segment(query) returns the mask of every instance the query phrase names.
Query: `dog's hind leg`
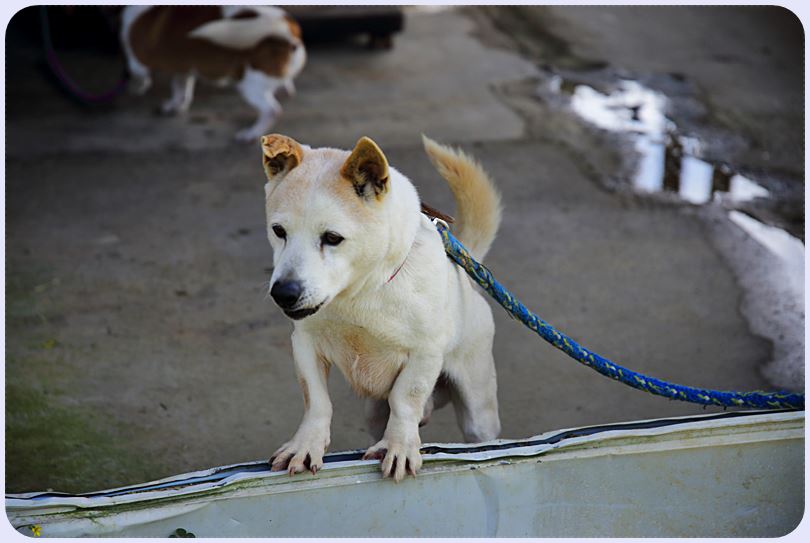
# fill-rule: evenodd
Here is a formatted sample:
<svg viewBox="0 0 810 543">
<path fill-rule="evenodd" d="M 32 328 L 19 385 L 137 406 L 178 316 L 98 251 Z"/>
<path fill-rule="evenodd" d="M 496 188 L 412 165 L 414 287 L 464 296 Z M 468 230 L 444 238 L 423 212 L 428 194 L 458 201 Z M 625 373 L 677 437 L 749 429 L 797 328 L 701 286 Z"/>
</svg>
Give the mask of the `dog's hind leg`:
<svg viewBox="0 0 810 543">
<path fill-rule="evenodd" d="M 292 98 L 296 93 L 296 88 L 294 82 L 292 78 L 288 78 L 283 81 L 283 87 L 287 96 Z"/>
<path fill-rule="evenodd" d="M 380 400 L 368 398 L 365 402 L 365 411 L 367 427 L 370 433 L 375 440 L 382 439 L 390 414 L 390 406 L 387 400 Z M 441 375 L 435 386 L 432 394 L 428 398 L 423 409 L 423 413 L 419 425 L 421 427 L 427 424 L 434 410 L 441 408 L 450 401 L 449 388 L 446 377 L 447 376 Z"/>
<path fill-rule="evenodd" d="M 187 112 L 192 102 L 195 83 L 195 79 L 194 75 L 189 74 L 177 75 L 172 77 L 171 84 L 172 96 L 162 104 L 160 112 L 165 115 L 170 115 Z"/>
<path fill-rule="evenodd" d="M 496 372 L 490 344 L 489 349 L 467 351 L 463 359 L 459 357 L 455 363 L 448 364 L 446 370 L 448 374 L 450 394 L 456 413 L 458 423 L 467 442 L 480 442 L 496 439 L 500 432 L 500 423 L 498 410 Z"/>
<path fill-rule="evenodd" d="M 150 6 L 126 6 L 121 14 L 122 19 L 121 23 L 120 38 L 123 50 L 126 58 L 128 70 L 130 75 L 129 89 L 133 94 L 140 95 L 144 94 L 151 86 L 152 82 L 149 68 L 140 62 L 135 56 L 129 41 L 129 30 L 136 19 L 146 11 L 150 10 Z"/>
<path fill-rule="evenodd" d="M 365 406 L 364 406 L 367 428 L 372 437 L 377 441 L 382 439 L 390 414 L 390 407 L 388 401 L 369 398 L 365 400 Z"/>
<path fill-rule="evenodd" d="M 419 424 L 420 428 L 428 423 L 433 412 L 434 411 L 443 407 L 450 401 L 450 392 L 449 383 L 446 374 L 442 373 L 438 379 L 432 393 L 425 404 L 422 417 Z"/>
<path fill-rule="evenodd" d="M 129 92 L 135 95 L 143 95 L 148 91 L 152 84 L 150 70 L 133 59 L 129 63 L 129 69 L 130 79 L 128 85 Z"/>
<path fill-rule="evenodd" d="M 258 111 L 258 116 L 254 124 L 236 133 L 235 138 L 240 141 L 250 142 L 256 140 L 267 133 L 278 115 L 282 112 L 282 107 L 275 96 L 276 91 L 285 85 L 282 80 L 269 76 L 258 70 L 247 69 L 243 78 L 237 85 L 238 90 L 247 103 Z"/>
</svg>

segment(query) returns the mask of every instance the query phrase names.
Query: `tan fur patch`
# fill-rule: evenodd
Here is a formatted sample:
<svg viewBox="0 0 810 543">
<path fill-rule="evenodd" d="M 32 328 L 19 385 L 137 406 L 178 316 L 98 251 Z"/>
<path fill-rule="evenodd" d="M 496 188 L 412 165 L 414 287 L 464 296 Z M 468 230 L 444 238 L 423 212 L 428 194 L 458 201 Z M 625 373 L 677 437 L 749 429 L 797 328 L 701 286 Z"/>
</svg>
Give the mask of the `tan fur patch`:
<svg viewBox="0 0 810 543">
<path fill-rule="evenodd" d="M 291 35 L 298 39 L 298 40 L 302 40 L 302 34 L 300 25 L 290 16 L 287 14 L 285 14 L 285 19 L 289 27 Z"/>
<path fill-rule="evenodd" d="M 318 357 L 318 362 L 320 362 L 323 367 L 323 374 L 327 377 L 329 377 L 329 371 L 332 366 L 332 363 L 327 360 L 323 355 L 319 354 Z"/>
<path fill-rule="evenodd" d="M 248 58 L 249 66 L 254 69 L 275 77 L 283 77 L 287 75 L 287 69 L 290 57 L 297 47 L 296 45 L 277 38 L 266 38 L 250 51 Z"/>
<path fill-rule="evenodd" d="M 370 184 L 374 191 L 375 195 L 378 199 L 388 190 L 389 176 L 387 160 L 381 150 L 372 139 L 364 136 L 359 140 L 348 158 L 340 170 L 341 175 L 352 183 L 358 195 L 365 195 L 366 186 Z"/>
<path fill-rule="evenodd" d="M 286 136 L 278 134 L 265 135 L 261 139 L 261 145 L 263 153 L 263 167 L 269 180 L 283 171 L 287 171 L 291 170 L 300 164 L 303 159 L 303 150 L 299 143 L 292 139 Z"/>
<path fill-rule="evenodd" d="M 293 209 L 306 199 L 301 196 L 311 190 L 325 191 L 334 199 L 335 203 L 347 211 L 360 222 L 367 224 L 379 221 L 374 212 L 373 206 L 369 206 L 367 201 L 357 195 L 351 182 L 339 174 L 339 169 L 348 157 L 349 152 L 336 149 L 311 149 L 306 151 L 306 157 L 302 156 L 301 163 L 289 172 L 278 185 L 278 189 L 273 193 L 272 200 L 269 204 L 274 209 Z M 299 212 L 306 212 L 302 207 Z"/>
<path fill-rule="evenodd" d="M 302 391 L 303 398 L 305 409 L 309 408 L 310 399 L 309 392 L 309 388 L 306 380 L 299 376 L 298 381 Z"/>
<path fill-rule="evenodd" d="M 488 175 L 478 162 L 461 151 L 441 145 L 423 135 L 425 151 L 441 176 L 446 180 L 454 195 L 457 207 L 457 219 L 455 227 L 455 235 L 466 247 L 474 258 L 481 260 L 489 250 L 501 220 L 501 205 L 499 193 Z"/>
<path fill-rule="evenodd" d="M 383 349 L 375 348 L 360 334 L 356 332 L 350 332 L 343 337 L 347 347 L 346 377 L 352 387 L 359 395 L 382 399 L 386 398 L 402 368 L 401 363 L 396 355 Z"/>
<path fill-rule="evenodd" d="M 222 9 L 218 6 L 157 6 L 147 10 L 133 22 L 128 36 L 135 58 L 150 69 L 171 74 L 196 72 L 202 77 L 214 80 L 241 80 L 246 66 L 259 70 L 270 76 L 283 77 L 295 46 L 280 38 L 266 38 L 251 49 L 239 50 L 220 46 L 203 39 L 188 37 L 190 32 L 201 25 L 222 18 Z"/>
<path fill-rule="evenodd" d="M 328 379 L 330 372 L 331 367 L 331 363 L 322 355 L 318 353 L 318 361 L 321 363 L 324 376 Z"/>
</svg>

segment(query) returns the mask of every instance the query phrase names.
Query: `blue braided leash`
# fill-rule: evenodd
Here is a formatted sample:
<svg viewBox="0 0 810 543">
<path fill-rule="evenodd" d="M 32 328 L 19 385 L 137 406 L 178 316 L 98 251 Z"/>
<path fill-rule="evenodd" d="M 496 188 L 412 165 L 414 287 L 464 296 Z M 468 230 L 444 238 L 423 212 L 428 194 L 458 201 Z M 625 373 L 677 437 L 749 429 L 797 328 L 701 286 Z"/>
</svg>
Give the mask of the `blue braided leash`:
<svg viewBox="0 0 810 543">
<path fill-rule="evenodd" d="M 465 248 L 450 232 L 448 227 L 441 222 L 433 220 L 443 241 L 447 255 L 465 270 L 471 278 L 497 301 L 512 315 L 551 344 L 582 364 L 606 376 L 630 386 L 653 394 L 677 400 L 707 405 L 769 409 L 779 409 L 783 408 L 804 409 L 804 393 L 771 393 L 758 391 L 748 392 L 720 391 L 692 387 L 674 384 L 641 374 L 620 366 L 584 348 L 569 337 L 556 330 L 528 309 L 497 281 L 486 267 L 474 260 Z"/>
</svg>

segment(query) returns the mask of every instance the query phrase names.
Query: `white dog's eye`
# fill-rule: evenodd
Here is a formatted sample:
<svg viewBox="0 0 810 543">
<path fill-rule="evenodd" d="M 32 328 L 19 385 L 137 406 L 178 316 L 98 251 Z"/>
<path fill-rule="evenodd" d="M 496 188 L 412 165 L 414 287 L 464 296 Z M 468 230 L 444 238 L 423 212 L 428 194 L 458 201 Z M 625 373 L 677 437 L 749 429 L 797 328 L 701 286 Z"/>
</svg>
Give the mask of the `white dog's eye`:
<svg viewBox="0 0 810 543">
<path fill-rule="evenodd" d="M 342 236 L 334 232 L 326 231 L 321 235 L 321 241 L 322 245 L 326 245 L 335 246 L 340 244 L 344 239 Z"/>
<path fill-rule="evenodd" d="M 286 234 L 287 236 L 285 229 L 281 226 L 277 224 L 273 224 L 272 229 L 274 233 L 278 238 L 282 239 L 286 239 Z"/>
</svg>

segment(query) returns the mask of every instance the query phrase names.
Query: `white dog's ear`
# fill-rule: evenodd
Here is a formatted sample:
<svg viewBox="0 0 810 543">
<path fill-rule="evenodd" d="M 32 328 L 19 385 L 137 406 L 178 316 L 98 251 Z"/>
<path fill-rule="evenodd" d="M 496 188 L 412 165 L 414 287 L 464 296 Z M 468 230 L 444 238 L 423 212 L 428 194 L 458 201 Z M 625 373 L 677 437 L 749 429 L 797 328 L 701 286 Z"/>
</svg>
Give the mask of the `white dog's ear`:
<svg viewBox="0 0 810 543">
<path fill-rule="evenodd" d="M 300 164 L 303 156 L 303 151 L 301 145 L 293 139 L 283 135 L 277 134 L 270 134 L 261 137 L 261 145 L 263 153 L 262 161 L 267 178 L 271 181 L 279 176 L 288 172 Z"/>
<path fill-rule="evenodd" d="M 351 154 L 342 167 L 340 172 L 343 177 L 351 181 L 357 194 L 364 197 L 374 196 L 379 200 L 387 192 L 389 185 L 389 170 L 386 158 L 374 141 L 367 137 L 362 137 L 357 143 Z"/>
</svg>

